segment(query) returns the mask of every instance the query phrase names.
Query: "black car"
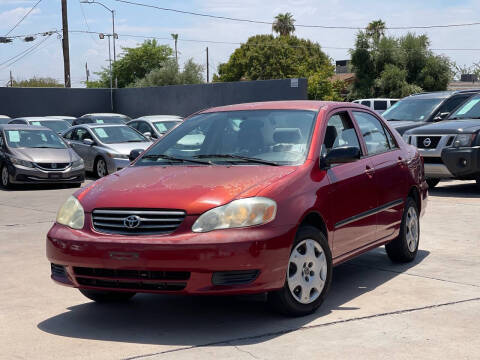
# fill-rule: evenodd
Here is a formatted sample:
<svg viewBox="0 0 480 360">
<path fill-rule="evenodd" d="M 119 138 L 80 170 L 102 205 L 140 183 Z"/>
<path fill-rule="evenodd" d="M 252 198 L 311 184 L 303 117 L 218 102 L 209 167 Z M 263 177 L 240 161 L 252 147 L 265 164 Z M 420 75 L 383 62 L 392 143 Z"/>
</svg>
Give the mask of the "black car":
<svg viewBox="0 0 480 360">
<path fill-rule="evenodd" d="M 86 114 L 77 119 L 73 120 L 72 126 L 78 125 L 89 124 L 125 124 L 131 118 L 123 114 L 109 113 L 93 113 L 91 114 Z"/>
<path fill-rule="evenodd" d="M 403 136 L 407 143 L 417 146 L 420 153 L 423 157 L 425 165 L 425 176 L 430 187 L 436 186 L 441 179 L 475 180 L 480 189 L 480 94 L 472 97 L 452 113 L 448 120 L 439 122 L 408 130 Z"/>
<path fill-rule="evenodd" d="M 382 116 L 401 134 L 410 129 L 426 125 L 430 123 L 447 119 L 452 111 L 476 94 L 480 93 L 480 88 L 473 90 L 449 91 L 415 94 L 404 98 L 385 111 Z"/>
</svg>

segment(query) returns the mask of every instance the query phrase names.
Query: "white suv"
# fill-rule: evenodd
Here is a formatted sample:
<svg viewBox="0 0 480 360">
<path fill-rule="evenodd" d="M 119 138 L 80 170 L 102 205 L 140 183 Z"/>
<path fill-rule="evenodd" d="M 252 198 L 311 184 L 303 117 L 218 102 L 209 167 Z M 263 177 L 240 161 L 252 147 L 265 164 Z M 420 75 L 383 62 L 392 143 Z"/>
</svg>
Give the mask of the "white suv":
<svg viewBox="0 0 480 360">
<path fill-rule="evenodd" d="M 381 114 L 391 106 L 395 104 L 399 99 L 379 98 L 374 98 L 370 99 L 359 99 L 352 102 L 355 103 L 360 104 L 366 106 L 380 114 Z"/>
</svg>

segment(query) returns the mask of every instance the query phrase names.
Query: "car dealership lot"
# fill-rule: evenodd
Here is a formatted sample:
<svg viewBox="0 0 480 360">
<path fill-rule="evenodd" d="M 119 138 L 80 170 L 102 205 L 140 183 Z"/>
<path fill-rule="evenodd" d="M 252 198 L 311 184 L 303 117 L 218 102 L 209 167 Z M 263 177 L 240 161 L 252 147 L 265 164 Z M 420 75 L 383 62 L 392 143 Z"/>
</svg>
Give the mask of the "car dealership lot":
<svg viewBox="0 0 480 360">
<path fill-rule="evenodd" d="M 330 294 L 316 314 L 301 318 L 286 318 L 268 311 L 262 297 L 199 297 L 148 295 L 137 295 L 129 304 L 101 305 L 88 301 L 76 290 L 55 285 L 49 278 L 51 268 L 45 257 L 45 236 L 60 205 L 75 189 L 50 186 L 18 188 L 12 191 L 0 191 L 0 262 L 3 272 L 0 296 L 0 358 L 55 359 L 118 359 L 122 358 L 159 359 L 201 359 L 212 358 L 251 359 L 289 359 L 309 357 L 344 358 L 462 358 L 477 358 L 480 347 L 478 328 L 480 315 L 480 195 L 473 182 L 442 182 L 431 194 L 422 226 L 419 253 L 414 263 L 403 265 L 391 265 L 382 247 L 336 268 Z"/>
</svg>

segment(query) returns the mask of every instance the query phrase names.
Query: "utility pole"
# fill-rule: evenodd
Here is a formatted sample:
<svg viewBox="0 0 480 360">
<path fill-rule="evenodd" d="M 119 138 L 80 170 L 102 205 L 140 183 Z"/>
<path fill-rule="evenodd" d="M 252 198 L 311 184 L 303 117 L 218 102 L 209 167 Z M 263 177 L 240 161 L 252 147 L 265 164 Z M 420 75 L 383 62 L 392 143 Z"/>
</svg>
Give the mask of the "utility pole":
<svg viewBox="0 0 480 360">
<path fill-rule="evenodd" d="M 171 34 L 172 38 L 174 39 L 175 55 L 176 63 L 178 67 L 178 53 L 177 48 L 178 34 Z"/>
<path fill-rule="evenodd" d="M 209 56 L 208 47 L 206 47 L 206 66 L 207 70 L 206 68 L 207 78 L 207 84 L 209 81 Z"/>
<path fill-rule="evenodd" d="M 62 16 L 63 36 L 62 43 L 63 47 L 64 69 L 64 79 L 66 88 L 70 88 L 71 86 L 70 68 L 69 49 L 68 26 L 67 4 L 67 0 L 61 0 L 62 8 Z"/>
<path fill-rule="evenodd" d="M 86 81 L 88 84 L 89 80 L 89 73 L 88 64 L 86 61 L 85 65 L 86 75 Z"/>
<path fill-rule="evenodd" d="M 10 69 L 10 87 L 13 87 L 13 79 L 12 72 Z"/>
<path fill-rule="evenodd" d="M 111 58 L 110 41 L 110 35 L 106 35 L 108 36 L 108 41 L 109 57 L 109 61 L 110 79 L 110 91 L 111 109 L 113 113 L 113 93 L 112 74 L 112 62 Z M 114 35 L 113 36 L 114 38 Z"/>
</svg>

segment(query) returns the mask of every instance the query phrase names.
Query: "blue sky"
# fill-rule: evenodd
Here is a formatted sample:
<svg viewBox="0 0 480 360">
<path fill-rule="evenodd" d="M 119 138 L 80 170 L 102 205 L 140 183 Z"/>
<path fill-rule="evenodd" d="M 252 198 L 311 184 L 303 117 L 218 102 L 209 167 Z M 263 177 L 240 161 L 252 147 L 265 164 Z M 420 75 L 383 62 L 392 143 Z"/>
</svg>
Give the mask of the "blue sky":
<svg viewBox="0 0 480 360">
<path fill-rule="evenodd" d="M 391 26 L 402 26 L 480 22 L 480 1 L 468 0 L 404 0 L 400 1 L 384 0 L 294 0 L 287 1 L 259 0 L 187 0 L 183 1 L 155 0 L 133 0 L 140 2 L 179 9 L 225 16 L 271 21 L 277 13 L 290 11 L 298 24 L 365 26 L 369 21 L 380 18 Z M 198 62 L 205 65 L 205 46 L 209 47 L 211 72 L 214 72 L 218 63 L 226 61 L 236 45 L 184 41 L 180 39 L 243 42 L 251 35 L 272 32 L 268 25 L 242 23 L 198 17 L 155 10 L 120 3 L 114 0 L 100 0 L 105 4 L 116 11 L 117 32 L 119 36 L 116 53 L 121 53 L 121 46 L 134 46 L 143 40 L 126 35 L 151 36 L 169 39 L 171 33 L 179 33 L 180 62 L 192 57 Z M 15 78 L 22 79 L 34 76 L 48 76 L 63 81 L 63 65 L 60 39 L 55 35 L 48 38 L 39 37 L 33 42 L 28 43 L 18 40 L 8 44 L 0 44 L 0 80 L 0 86 L 5 86 L 11 69 Z M 71 75 L 73 85 L 80 87 L 85 79 L 85 62 L 92 73 L 107 65 L 108 53 L 108 42 L 93 35 L 71 33 L 70 38 Z M 111 15 L 99 5 L 80 4 L 80 0 L 68 0 L 70 30 L 87 30 L 111 33 Z M 61 29 L 61 15 L 60 0 L 42 0 L 38 6 L 9 36 Z M 324 47 L 324 51 L 334 60 L 348 58 L 348 51 L 329 47 L 352 47 L 356 31 L 348 30 L 338 30 L 297 28 L 296 35 L 316 41 Z M 479 26 L 443 29 L 416 30 L 417 33 L 426 33 L 431 39 L 432 48 L 480 48 L 478 43 Z M 0 36 L 4 35 L 28 10 L 38 0 L 0 0 Z M 447 56 L 458 63 L 469 65 L 480 60 L 480 51 L 449 51 L 435 51 Z M 5 61 L 35 45 L 39 45 L 29 54 L 13 64 Z M 406 31 L 389 31 L 389 35 L 401 35 Z M 172 40 L 159 40 L 163 43 L 174 46 Z"/>
</svg>

